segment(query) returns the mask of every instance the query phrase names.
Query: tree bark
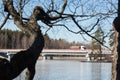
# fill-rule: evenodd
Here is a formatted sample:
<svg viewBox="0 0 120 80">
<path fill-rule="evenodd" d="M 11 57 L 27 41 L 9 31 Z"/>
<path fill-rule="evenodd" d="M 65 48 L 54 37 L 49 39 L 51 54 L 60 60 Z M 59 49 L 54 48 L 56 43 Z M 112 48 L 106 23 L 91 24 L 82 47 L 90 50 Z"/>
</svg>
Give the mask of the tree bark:
<svg viewBox="0 0 120 80">
<path fill-rule="evenodd" d="M 113 24 L 113 26 L 115 29 L 116 30 L 115 35 L 114 50 L 114 57 L 112 69 L 113 69 L 112 72 L 112 80 L 120 80 L 120 0 L 118 0 L 118 12 L 117 10 L 118 14 L 117 12 L 118 16 L 114 19 Z"/>
<path fill-rule="evenodd" d="M 21 51 L 16 54 L 12 57 L 10 61 L 10 65 L 12 65 L 11 76 L 13 80 L 17 75 L 19 75 L 22 69 L 23 70 L 25 69 L 23 68 L 28 68 L 29 72 L 26 78 L 26 80 L 33 80 L 33 79 L 35 72 L 35 68 L 34 70 L 36 62 L 44 46 L 44 39 L 40 29 L 40 27 L 37 22 L 39 20 L 40 20 L 46 24 L 49 25 L 51 20 L 55 20 L 61 18 L 67 4 L 67 0 L 64 0 L 64 4 L 61 11 L 58 15 L 53 17 L 51 15 L 51 17 L 46 13 L 44 11 L 42 7 L 38 6 L 35 7 L 33 12 L 30 18 L 24 22 L 22 19 L 22 13 L 21 8 L 19 14 L 15 9 L 13 5 L 13 0 L 2 0 L 4 5 L 5 10 L 4 11 L 8 12 L 8 14 L 13 18 L 11 19 L 15 22 L 13 23 L 24 32 L 30 35 L 31 41 L 33 41 L 32 45 L 26 50 L 25 51 Z M 23 60 L 21 60 L 21 56 L 23 59 Z M 23 61 L 24 59 L 26 60 L 24 61 Z M 21 1 L 22 3 L 22 0 Z"/>
<path fill-rule="evenodd" d="M 120 34 L 118 32 L 118 40 L 117 53 L 117 61 L 116 68 L 117 72 L 116 70 L 117 73 L 116 76 L 116 80 L 120 80 Z"/>
<path fill-rule="evenodd" d="M 115 57 L 113 57 L 112 70 L 112 80 L 116 80 L 116 76 L 117 74 L 116 70 L 117 58 L 118 56 L 117 51 L 118 39 L 118 33 L 119 32 L 115 31 L 114 43 L 113 56 Z"/>
<path fill-rule="evenodd" d="M 36 62 L 44 46 L 44 39 L 40 29 L 40 27 L 37 22 L 40 19 L 44 17 L 44 16 L 45 15 L 40 13 L 44 12 L 42 8 L 37 6 L 34 10 L 33 13 L 28 21 L 24 23 L 21 19 L 21 17 L 19 13 L 16 13 L 18 12 L 14 9 L 13 5 L 13 1 L 11 0 L 5 1 L 7 0 L 3 0 L 3 2 L 4 6 L 8 6 L 6 7 L 8 11 L 8 12 L 12 17 L 13 20 L 17 27 L 18 27 L 24 32 L 30 35 L 31 39 L 31 41 L 33 41 L 32 45 L 26 50 L 21 52 L 22 51 L 18 52 L 15 56 L 12 57 L 14 58 L 11 58 L 10 63 L 11 66 L 12 64 L 11 77 L 13 79 L 18 75 L 20 74 L 21 70 L 24 70 L 24 68 L 28 68 L 30 72 L 30 74 L 29 75 L 25 75 L 27 76 L 26 79 L 27 80 L 32 80 L 34 76 L 35 72 L 35 68 L 34 70 Z M 26 57 L 26 61 L 23 62 L 20 57 L 21 55 L 24 60 Z M 32 65 L 28 65 L 29 62 Z M 32 68 L 29 66 L 33 66 L 33 68 Z M 19 66 L 22 65 L 21 67 Z M 28 54 L 30 55 L 27 55 Z M 25 56 L 26 55 L 28 56 Z M 30 56 L 31 55 L 33 56 Z"/>
</svg>

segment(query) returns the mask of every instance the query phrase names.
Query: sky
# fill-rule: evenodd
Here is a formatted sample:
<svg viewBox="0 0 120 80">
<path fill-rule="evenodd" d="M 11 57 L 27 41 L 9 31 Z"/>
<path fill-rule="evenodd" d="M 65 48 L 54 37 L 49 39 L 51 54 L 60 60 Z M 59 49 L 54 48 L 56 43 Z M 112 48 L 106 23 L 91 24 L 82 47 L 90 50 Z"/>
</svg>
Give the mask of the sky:
<svg viewBox="0 0 120 80">
<path fill-rule="evenodd" d="M 74 42 L 73 41 L 77 42 L 86 43 L 90 43 L 91 39 L 89 36 L 85 35 L 84 34 L 84 39 L 82 35 L 81 37 L 81 34 L 75 34 L 71 32 L 69 32 L 66 28 L 61 26 L 53 27 L 48 31 L 47 32 L 48 28 L 46 25 L 45 27 L 41 27 L 41 29 L 44 35 L 46 31 L 50 38 L 57 39 L 61 38 L 66 40 L 70 42 Z M 33 9 L 36 5 L 41 5 L 44 3 L 40 2 L 42 3 L 37 3 L 37 0 L 34 0 L 32 4 L 30 3 L 29 2 L 28 6 L 25 6 L 26 10 L 24 10 L 27 15 L 25 15 L 25 17 L 29 17 L 30 16 Z M 111 20 L 106 21 L 108 20 L 104 20 L 101 26 L 103 26 L 104 31 L 108 32 L 108 30 L 112 28 L 112 24 L 111 24 L 113 19 L 109 19 Z M 20 30 L 14 25 L 13 21 L 9 20 L 8 19 L 7 23 L 4 28 L 9 29 L 16 30 Z M 83 27 L 88 27 L 88 25 L 92 25 L 89 23 L 96 23 L 96 21 L 94 18 L 93 20 L 85 21 L 81 21 L 80 25 L 85 26 Z M 70 29 L 75 31 L 79 31 L 80 30 L 76 27 L 70 22 L 66 25 L 68 25 Z M 71 2 L 72 7 L 70 7 L 71 9 L 72 10 L 74 6 Z M 76 13 L 81 13 L 81 12 L 77 10 L 78 12 Z M 76 1 L 75 3 L 77 3 L 77 1 L 78 1 L 80 0 L 75 0 Z M 88 8 L 84 8 L 86 9 L 90 9 L 89 6 Z M 66 9 L 66 12 L 68 12 L 68 9 Z M 91 11 L 87 13 L 92 13 L 92 11 Z M 1 16 L 3 15 L 0 15 L 0 18 L 2 18 Z M 67 1 L 71 1 L 73 0 L 69 0 Z M 86 1 L 88 0 L 84 0 L 82 1 Z M 83 2 L 84 4 L 86 3 L 84 2 Z M 80 3 L 81 5 L 83 4 L 81 3 Z M 93 33 L 95 31 L 94 29 Z M 92 0 L 95 1 L 97 0 Z M 98 5 L 100 4 L 95 4 Z M 41 23 L 40 26 L 42 25 Z M 46 1 L 48 0 L 44 0 Z M 1 0 L 0 2 L 1 4 Z M 58 5 L 60 5 L 59 3 Z M 94 7 L 93 5 L 92 7 Z M 27 9 L 27 13 L 26 11 Z"/>
<path fill-rule="evenodd" d="M 52 27 L 48 32 L 47 30 L 50 28 L 46 27 L 44 28 L 42 27 L 41 29 L 44 36 L 46 34 L 46 30 L 47 32 L 47 34 L 48 34 L 50 38 L 55 39 L 64 39 L 70 42 L 79 42 L 84 43 L 82 42 L 86 43 L 90 43 L 88 42 L 92 39 L 91 38 L 87 36 L 87 40 L 83 39 L 84 38 L 80 35 L 82 34 L 75 34 L 69 31 L 65 28 L 60 26 L 56 26 L 58 27 Z M 6 23 L 4 29 L 10 29 L 14 30 L 18 30 L 20 29 L 16 27 L 12 21 L 8 21 L 7 25 Z M 84 34 L 84 36 L 85 36 L 85 35 Z M 88 38 L 89 38 L 89 39 L 88 40 Z"/>
</svg>

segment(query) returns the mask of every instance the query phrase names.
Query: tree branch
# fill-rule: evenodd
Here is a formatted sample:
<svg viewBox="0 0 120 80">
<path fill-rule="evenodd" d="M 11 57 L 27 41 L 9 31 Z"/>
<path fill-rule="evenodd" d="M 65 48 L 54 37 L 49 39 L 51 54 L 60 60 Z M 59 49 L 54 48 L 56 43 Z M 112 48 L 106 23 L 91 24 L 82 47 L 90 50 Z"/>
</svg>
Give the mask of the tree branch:
<svg viewBox="0 0 120 80">
<path fill-rule="evenodd" d="M 91 29 L 86 31 L 87 32 L 91 32 L 99 22 L 99 18 L 96 23 L 93 25 Z"/>
<path fill-rule="evenodd" d="M 15 9 L 13 5 L 13 0 L 2 0 L 3 2 L 4 8 L 6 5 L 6 7 L 8 11 L 7 11 L 11 16 L 14 22 L 14 24 L 24 32 L 25 32 L 31 35 L 34 34 L 31 32 L 34 32 L 33 27 L 34 26 L 30 27 L 32 26 L 26 26 L 29 24 L 26 24 L 30 21 L 27 21 L 27 23 L 23 23 L 22 19 L 21 21 L 21 16 L 20 15 Z"/>
<path fill-rule="evenodd" d="M 19 10 L 20 18 L 20 22 L 22 22 L 22 7 L 23 9 L 22 4 L 22 0 L 20 0 L 19 5 Z"/>
<path fill-rule="evenodd" d="M 1 30 L 3 26 L 4 26 L 8 19 L 10 14 L 7 14 L 7 15 L 4 20 L 2 24 L 0 26 L 0 30 Z"/>
<path fill-rule="evenodd" d="M 67 4 L 67 0 L 64 0 L 64 4 L 60 12 L 56 12 L 59 13 L 57 16 L 50 16 L 49 19 L 52 20 L 56 20 L 62 17 L 63 14 Z M 53 10 L 52 9 L 52 11 L 53 11 Z"/>
<path fill-rule="evenodd" d="M 66 25 L 62 24 L 59 24 L 55 25 L 52 26 L 63 26 L 64 27 L 69 31 L 75 34 L 80 34 L 78 33 L 83 34 L 81 33 L 82 31 L 75 32 L 75 31 L 69 29 Z"/>
<path fill-rule="evenodd" d="M 71 16 L 71 17 L 73 21 L 78 27 L 78 28 L 88 35 L 90 37 L 94 39 L 102 45 L 110 50 L 112 50 L 107 46 L 102 43 L 104 42 L 101 42 L 96 38 L 91 35 L 87 32 L 76 22 L 75 18 Z"/>
<path fill-rule="evenodd" d="M 18 12 L 17 14 L 17 11 L 14 9 L 13 4 L 13 0 L 2 0 L 4 5 L 7 9 L 9 14 L 11 15 L 15 22 L 17 19 L 17 21 L 20 20 L 20 16 Z"/>
</svg>

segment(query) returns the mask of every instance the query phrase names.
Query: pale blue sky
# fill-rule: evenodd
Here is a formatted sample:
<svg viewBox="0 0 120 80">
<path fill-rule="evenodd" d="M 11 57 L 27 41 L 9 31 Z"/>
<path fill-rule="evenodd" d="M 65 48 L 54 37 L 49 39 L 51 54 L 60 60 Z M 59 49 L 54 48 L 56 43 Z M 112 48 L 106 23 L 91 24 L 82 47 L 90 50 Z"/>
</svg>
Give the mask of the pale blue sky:
<svg viewBox="0 0 120 80">
<path fill-rule="evenodd" d="M 57 26 L 52 28 L 47 32 L 51 39 L 52 38 L 57 39 L 61 38 L 66 39 L 66 40 L 71 42 L 75 41 L 76 42 L 88 43 L 92 40 L 91 39 L 89 36 L 85 35 L 84 36 L 86 40 L 87 38 L 87 41 L 83 39 L 84 38 L 80 35 L 82 34 L 75 34 L 70 32 L 65 28 L 61 26 L 57 27 L 59 26 Z M 24 10 L 27 15 L 23 15 L 26 17 L 29 17 L 30 16 L 32 11 L 33 11 L 33 9 L 36 5 L 40 5 L 44 4 L 42 2 L 40 3 L 36 2 L 40 0 L 33 0 L 32 5 L 30 2 L 26 7 L 25 5 L 25 10 Z M 107 19 L 100 23 L 102 23 L 102 25 L 101 25 L 104 31 L 106 32 L 110 31 L 108 30 L 111 29 L 112 25 L 112 23 L 111 25 L 113 19 L 114 19 L 114 17 L 110 19 L 107 20 Z M 84 21 L 80 22 L 80 25 L 87 28 L 91 28 L 87 26 L 89 26 L 92 25 L 90 26 L 94 25 L 95 22 L 96 24 L 96 19 L 92 19 L 88 21 Z M 9 29 L 8 28 L 15 30 L 19 28 L 15 27 L 15 26 L 12 21 L 8 21 L 6 25 L 5 24 L 5 28 Z M 70 22 L 67 22 L 66 25 L 70 27 L 68 28 L 74 31 L 78 31 L 76 30 L 80 31 L 79 30 L 75 25 Z M 105 8 L 98 8 L 100 7 L 96 8 L 96 6 L 95 9 L 101 9 L 99 10 L 104 11 L 108 8 L 106 6 L 110 7 L 108 6 L 110 5 L 107 5 L 104 3 L 105 6 L 101 6 Z M 41 28 L 44 35 L 45 31 L 47 31 L 48 27 L 45 26 L 45 28 L 41 27 L 43 28 Z M 82 9 L 78 9 L 77 12 L 77 14 L 80 13 L 78 14 L 83 14 L 80 12 L 81 10 Z M 84 7 L 84 11 L 86 9 L 90 9 L 87 5 L 85 9 Z M 69 7 L 72 9 L 74 7 L 73 4 L 71 3 L 72 6 Z M 88 14 L 92 13 L 92 10 L 89 10 L 91 11 L 85 13 L 85 14 L 88 13 L 90 13 Z M 92 4 L 91 2 L 89 3 L 91 6 L 92 7 L 94 7 L 94 5 L 91 5 Z M 85 2 L 82 2 L 86 5 L 85 3 L 87 0 L 82 0 Z M 70 12 L 68 11 L 69 9 L 67 8 L 65 12 Z M 98 5 L 102 5 L 100 4 L 94 3 L 94 4 L 100 6 Z M 99 0 L 92 0 L 94 2 Z M 43 0 L 47 2 L 49 0 Z M 74 3 L 77 3 L 77 0 L 75 0 L 76 2 Z M 73 0 L 69 0 L 67 1 L 71 1 Z M 101 1 L 102 4 L 102 1 L 100 0 L 99 1 L 99 2 Z M 2 21 L 2 17 L 0 17 L 1 19 Z M 42 24 L 40 23 L 40 25 L 44 25 Z M 48 4 L 43 5 L 45 6 Z M 58 5 L 60 5 L 59 2 Z M 94 29 L 93 33 L 95 31 Z M 78 3 L 81 4 L 83 3 Z M 26 11 L 27 9 L 27 13 Z M 79 10 L 80 10 L 79 12 L 78 10 Z M 0 16 L 2 16 L 1 14 Z"/>
</svg>

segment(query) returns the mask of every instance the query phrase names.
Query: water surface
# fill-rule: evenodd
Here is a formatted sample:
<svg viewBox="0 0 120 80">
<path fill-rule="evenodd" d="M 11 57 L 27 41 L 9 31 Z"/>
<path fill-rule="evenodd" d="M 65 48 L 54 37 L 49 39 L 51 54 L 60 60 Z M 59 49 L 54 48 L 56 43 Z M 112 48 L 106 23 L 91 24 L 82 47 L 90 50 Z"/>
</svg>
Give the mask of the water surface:
<svg viewBox="0 0 120 80">
<path fill-rule="evenodd" d="M 82 62 L 75 60 L 38 60 L 36 67 L 36 74 L 34 78 L 34 80 L 111 80 L 111 68 L 112 64 L 110 63 L 94 63 L 86 62 Z M 23 73 L 17 78 L 13 80 L 24 80 L 24 77 L 25 73 Z"/>
</svg>

